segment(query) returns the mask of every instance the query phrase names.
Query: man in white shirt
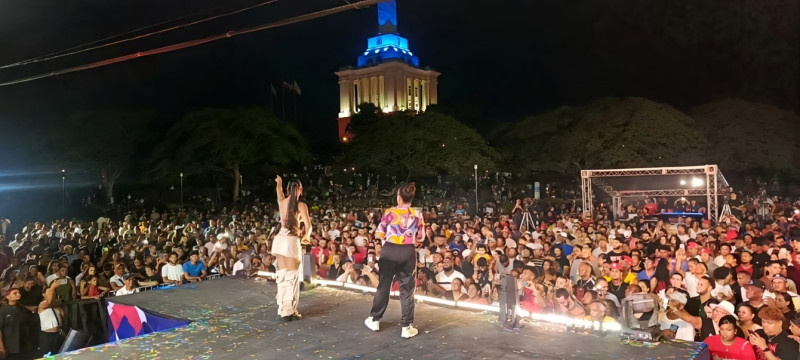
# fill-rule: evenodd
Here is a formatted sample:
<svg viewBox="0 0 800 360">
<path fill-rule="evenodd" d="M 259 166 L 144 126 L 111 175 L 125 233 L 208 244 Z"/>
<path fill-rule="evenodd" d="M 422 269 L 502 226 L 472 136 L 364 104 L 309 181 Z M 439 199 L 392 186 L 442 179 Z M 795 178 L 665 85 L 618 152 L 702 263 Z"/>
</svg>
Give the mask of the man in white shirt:
<svg viewBox="0 0 800 360">
<path fill-rule="evenodd" d="M 443 271 L 436 275 L 436 282 L 444 289 L 448 291 L 452 291 L 452 280 L 455 278 L 459 278 L 462 280 L 462 284 L 465 280 L 465 276 L 460 272 L 454 269 L 452 259 L 448 257 L 443 260 Z"/>
<path fill-rule="evenodd" d="M 163 283 L 168 284 L 181 285 L 183 280 L 183 267 L 177 263 L 178 255 L 173 251 L 169 256 L 169 262 L 162 267 L 162 273 Z"/>
<path fill-rule="evenodd" d="M 341 232 L 337 229 L 337 223 L 335 222 L 331 222 L 330 224 L 331 228 L 328 232 L 328 235 L 330 240 L 334 240 L 339 237 L 341 236 Z"/>
<path fill-rule="evenodd" d="M 134 288 L 134 279 L 132 274 L 124 274 L 123 279 L 125 286 L 117 290 L 115 293 L 116 296 L 119 296 L 131 294 L 138 292 L 139 288 Z"/>
<path fill-rule="evenodd" d="M 120 263 L 116 266 L 114 270 L 115 274 L 109 279 L 112 290 L 118 290 L 125 286 L 123 279 L 125 275 L 125 265 Z"/>
</svg>

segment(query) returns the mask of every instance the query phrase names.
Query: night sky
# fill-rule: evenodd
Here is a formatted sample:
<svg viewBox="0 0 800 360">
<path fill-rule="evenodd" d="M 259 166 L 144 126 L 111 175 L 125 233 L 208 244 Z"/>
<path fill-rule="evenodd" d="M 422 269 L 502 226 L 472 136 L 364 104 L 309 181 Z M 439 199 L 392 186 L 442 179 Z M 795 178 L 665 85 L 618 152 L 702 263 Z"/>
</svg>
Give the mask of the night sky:
<svg viewBox="0 0 800 360">
<path fill-rule="evenodd" d="M 798 108 L 798 6 L 795 1 L 718 0 L 702 2 L 688 0 L 672 1 L 483 1 L 398 0 L 399 30 L 422 63 L 443 73 L 439 80 L 439 101 L 443 108 L 468 124 L 487 132 L 496 123 L 513 121 L 560 105 L 581 104 L 601 96 L 636 95 L 667 102 L 683 110 L 718 98 L 735 97 Z M 270 105 L 270 81 L 278 87 L 282 80 L 298 82 L 303 91 L 299 101 L 299 125 L 314 143 L 335 141 L 339 86 L 334 71 L 354 63 L 366 46 L 366 39 L 377 31 L 376 8 L 372 7 L 296 24 L 101 68 L 0 88 L 0 121 L 21 132 L 33 121 L 58 126 L 58 120 L 78 111 L 108 108 L 154 108 L 166 124 L 194 109 L 211 106 Z M 174 25 L 260 3 L 256 0 L 211 1 L 80 0 L 76 1 L 6 1 L 0 16 L 0 63 L 5 64 L 53 52 L 195 12 L 201 13 L 169 24 Z M 280 1 L 245 13 L 142 40 L 35 65 L 0 70 L 0 80 L 5 81 L 261 24 L 346 3 L 341 0 Z"/>
</svg>

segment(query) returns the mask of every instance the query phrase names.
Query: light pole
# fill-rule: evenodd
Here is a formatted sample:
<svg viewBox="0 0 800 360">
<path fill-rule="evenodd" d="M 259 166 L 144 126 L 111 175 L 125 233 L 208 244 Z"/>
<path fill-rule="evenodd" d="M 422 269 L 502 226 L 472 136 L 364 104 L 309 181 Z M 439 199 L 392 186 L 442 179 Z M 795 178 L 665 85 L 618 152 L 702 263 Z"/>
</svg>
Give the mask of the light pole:
<svg viewBox="0 0 800 360">
<path fill-rule="evenodd" d="M 64 216 L 65 210 L 65 175 L 66 171 L 67 170 L 63 169 L 61 171 L 62 177 L 61 175 L 62 181 L 62 216 Z"/>
<path fill-rule="evenodd" d="M 479 212 L 478 191 L 478 176 L 477 169 L 478 171 L 478 166 L 476 163 L 474 166 L 475 185 L 475 189 L 476 209 L 475 207 L 476 216 Z"/>
<path fill-rule="evenodd" d="M 184 175 L 181 171 L 180 176 L 180 191 L 181 207 L 181 211 L 184 207 L 183 196 L 183 177 Z"/>
</svg>

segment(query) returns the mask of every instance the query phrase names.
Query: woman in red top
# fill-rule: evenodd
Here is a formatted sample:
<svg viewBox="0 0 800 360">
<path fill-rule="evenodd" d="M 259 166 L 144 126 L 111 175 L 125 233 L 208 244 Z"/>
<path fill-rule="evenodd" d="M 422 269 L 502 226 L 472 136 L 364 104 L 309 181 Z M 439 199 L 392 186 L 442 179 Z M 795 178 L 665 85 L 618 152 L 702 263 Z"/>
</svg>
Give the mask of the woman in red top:
<svg viewBox="0 0 800 360">
<path fill-rule="evenodd" d="M 726 315 L 720 319 L 718 324 L 719 328 L 719 334 L 707 337 L 703 342 L 708 346 L 710 354 L 713 359 L 740 360 L 755 360 L 756 358 L 752 345 L 746 340 L 740 337 L 736 337 L 736 318 L 732 315 Z"/>
</svg>

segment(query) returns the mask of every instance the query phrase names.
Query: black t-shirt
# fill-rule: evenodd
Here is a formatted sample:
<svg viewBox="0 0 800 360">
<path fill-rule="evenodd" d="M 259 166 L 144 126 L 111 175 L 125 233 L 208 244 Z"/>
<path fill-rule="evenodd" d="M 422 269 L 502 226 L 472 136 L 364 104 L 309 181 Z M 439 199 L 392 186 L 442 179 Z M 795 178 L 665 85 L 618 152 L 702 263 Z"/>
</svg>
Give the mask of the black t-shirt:
<svg viewBox="0 0 800 360">
<path fill-rule="evenodd" d="M 34 285 L 29 292 L 23 288 L 19 289 L 21 296 L 19 303 L 25 306 L 38 306 L 43 300 L 43 291 L 41 285 Z"/>
<path fill-rule="evenodd" d="M 763 253 L 753 253 L 752 256 L 751 264 L 760 272 L 760 271 L 770 260 L 770 256 L 765 252 L 761 252 Z"/>
<path fill-rule="evenodd" d="M 783 331 L 777 335 L 771 338 L 764 333 L 763 329 L 756 330 L 757 334 L 767 340 L 767 345 L 771 352 L 779 358 L 782 359 L 797 359 L 800 354 L 798 347 L 798 343 L 790 338 L 788 336 L 787 332 Z"/>
<path fill-rule="evenodd" d="M 24 312 L 27 310 L 20 306 L 3 305 L 5 306 L 0 307 L 0 331 L 2 331 L 2 339 L 3 345 L 7 354 L 17 354 L 21 352 L 21 343 L 22 325 L 24 321 Z"/>
<path fill-rule="evenodd" d="M 623 282 L 619 285 L 614 285 L 610 282 L 608 283 L 609 293 L 610 293 L 616 296 L 617 298 L 620 302 L 620 304 L 625 297 L 625 295 L 628 285 L 627 283 Z"/>
</svg>

